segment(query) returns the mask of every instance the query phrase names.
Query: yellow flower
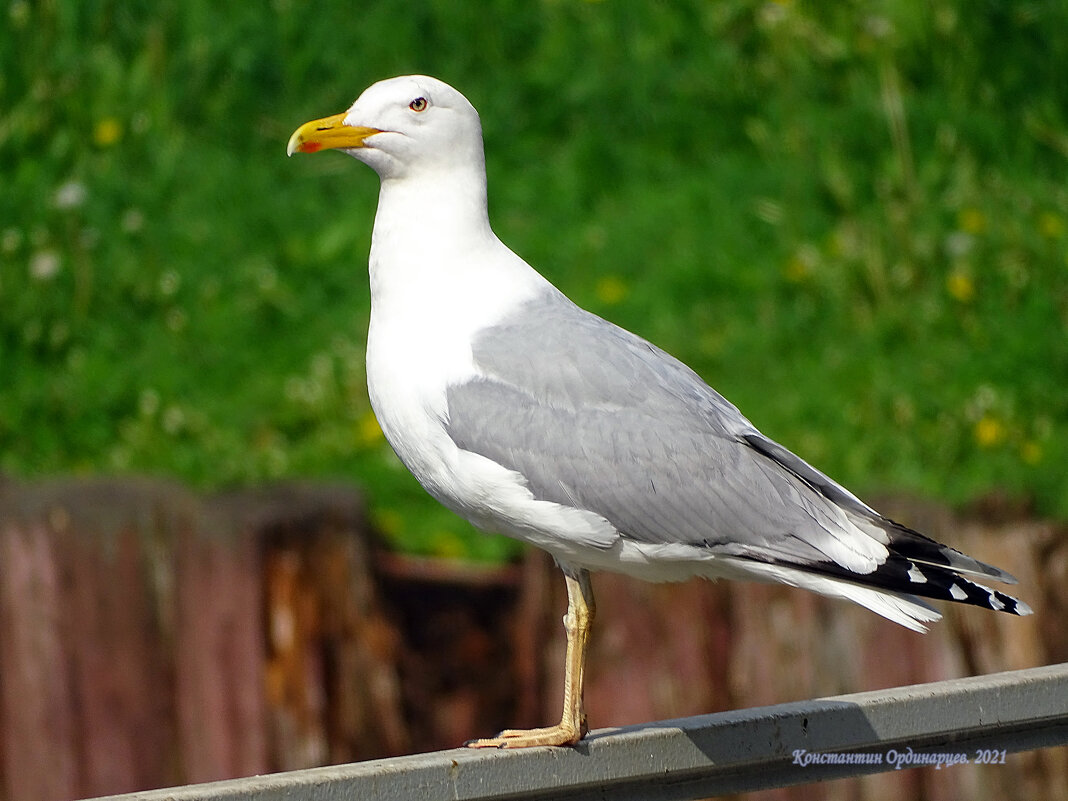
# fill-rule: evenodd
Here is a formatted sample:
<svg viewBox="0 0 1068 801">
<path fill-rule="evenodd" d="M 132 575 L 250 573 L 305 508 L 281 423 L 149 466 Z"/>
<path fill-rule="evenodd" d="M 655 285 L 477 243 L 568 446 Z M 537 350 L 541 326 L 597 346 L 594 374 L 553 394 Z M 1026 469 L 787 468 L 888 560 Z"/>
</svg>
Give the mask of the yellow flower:
<svg viewBox="0 0 1068 801">
<path fill-rule="evenodd" d="M 447 559 L 457 559 L 463 556 L 467 550 L 464 541 L 457 534 L 447 531 L 440 531 L 434 534 L 432 548 L 433 552 L 436 557 Z"/>
<path fill-rule="evenodd" d="M 798 255 L 793 255 L 786 263 L 783 269 L 785 278 L 791 283 L 802 283 L 809 277 L 810 273 L 809 266 L 806 261 Z"/>
<path fill-rule="evenodd" d="M 1042 448 L 1040 444 L 1033 440 L 1028 440 L 1021 445 L 1020 454 L 1022 461 L 1029 465 L 1036 465 L 1042 460 L 1043 454 Z"/>
<path fill-rule="evenodd" d="M 955 271 L 946 278 L 946 288 L 948 292 L 953 298 L 962 303 L 969 303 L 974 299 L 976 291 L 974 283 L 971 277 L 962 271 Z"/>
<path fill-rule="evenodd" d="M 980 419 L 975 425 L 973 433 L 976 441 L 980 447 L 987 448 L 991 448 L 1001 443 L 1005 437 L 1005 427 L 1003 423 L 995 418 L 988 415 Z"/>
<path fill-rule="evenodd" d="M 617 276 L 609 275 L 601 278 L 597 281 L 595 288 L 595 293 L 597 297 L 601 302 L 609 305 L 613 305 L 623 300 L 627 296 L 629 289 L 623 280 Z"/>
<path fill-rule="evenodd" d="M 985 231 L 987 226 L 987 220 L 984 213 L 980 210 L 975 208 L 969 207 L 961 210 L 958 215 L 958 224 L 961 230 L 971 234 L 979 234 Z"/>
<path fill-rule="evenodd" d="M 375 527 L 389 538 L 395 537 L 404 529 L 404 518 L 397 510 L 390 508 L 384 508 L 373 511 L 372 516 Z"/>
<path fill-rule="evenodd" d="M 792 283 L 801 283 L 810 278 L 820 265 L 821 255 L 819 249 L 811 243 L 804 243 L 792 254 L 783 267 L 783 273 L 785 278 Z M 838 246 L 842 246 L 841 237 L 834 237 L 839 240 Z"/>
<path fill-rule="evenodd" d="M 1044 238 L 1051 239 L 1059 239 L 1065 234 L 1065 224 L 1063 219 L 1058 215 L 1052 212 L 1046 211 L 1039 216 L 1037 225 L 1039 232 Z"/>
<path fill-rule="evenodd" d="M 114 145 L 121 139 L 123 131 L 120 122 L 113 117 L 107 117 L 98 121 L 94 127 L 92 137 L 95 144 L 100 147 L 109 147 Z"/>
<path fill-rule="evenodd" d="M 376 417 L 371 411 L 366 411 L 359 419 L 356 424 L 356 437 L 358 444 L 365 447 L 376 444 L 384 437 Z"/>
</svg>

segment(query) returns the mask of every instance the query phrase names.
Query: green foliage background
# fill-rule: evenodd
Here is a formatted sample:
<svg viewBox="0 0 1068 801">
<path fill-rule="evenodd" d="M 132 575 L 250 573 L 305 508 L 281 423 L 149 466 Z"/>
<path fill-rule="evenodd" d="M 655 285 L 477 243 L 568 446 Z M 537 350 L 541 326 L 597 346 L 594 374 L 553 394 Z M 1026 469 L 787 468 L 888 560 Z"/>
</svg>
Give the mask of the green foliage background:
<svg viewBox="0 0 1068 801">
<path fill-rule="evenodd" d="M 492 217 L 500 236 L 579 302 L 657 342 L 692 365 L 762 428 L 857 491 L 893 486 L 959 502 L 996 489 L 1034 498 L 1043 512 L 1068 517 L 1068 119 L 1068 5 L 1057 1 L 934 0 L 930 3 L 570 0 L 470 3 L 448 0 L 365 3 L 17 0 L 5 6 L 0 34 L 0 471 L 27 476 L 58 473 L 166 473 L 208 487 L 294 476 L 355 479 L 367 486 L 379 524 L 403 548 L 441 554 L 505 555 L 512 545 L 475 534 L 424 496 L 381 439 L 366 401 L 362 361 L 368 302 L 365 263 L 378 189 L 374 174 L 338 153 L 286 160 L 284 143 L 298 123 L 341 110 L 375 79 L 411 72 L 433 73 L 461 89 L 481 111 L 487 145 Z"/>
</svg>

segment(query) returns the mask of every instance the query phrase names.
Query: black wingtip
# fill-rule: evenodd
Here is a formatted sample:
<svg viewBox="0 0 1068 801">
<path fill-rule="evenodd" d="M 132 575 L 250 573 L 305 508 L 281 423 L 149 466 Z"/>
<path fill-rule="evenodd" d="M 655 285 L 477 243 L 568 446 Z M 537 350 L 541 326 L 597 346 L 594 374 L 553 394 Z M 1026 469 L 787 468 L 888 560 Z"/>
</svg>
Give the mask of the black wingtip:
<svg viewBox="0 0 1068 801">
<path fill-rule="evenodd" d="M 852 572 L 835 563 L 817 563 L 805 565 L 803 569 L 892 593 L 976 606 L 1014 615 L 1024 616 L 1034 613 L 1030 606 L 1016 598 L 972 581 L 950 567 L 915 561 L 893 553 L 887 560 L 873 571 L 865 574 Z"/>
</svg>

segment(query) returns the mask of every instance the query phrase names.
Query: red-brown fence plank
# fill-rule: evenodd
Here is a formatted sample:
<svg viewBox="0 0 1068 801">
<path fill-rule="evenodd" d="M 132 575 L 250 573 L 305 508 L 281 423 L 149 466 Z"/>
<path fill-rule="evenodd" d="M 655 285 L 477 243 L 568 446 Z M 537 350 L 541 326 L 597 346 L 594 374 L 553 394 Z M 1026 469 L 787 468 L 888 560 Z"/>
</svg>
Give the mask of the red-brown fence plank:
<svg viewBox="0 0 1068 801">
<path fill-rule="evenodd" d="M 503 727 L 543 724 L 560 712 L 563 582 L 548 557 L 533 551 L 520 566 L 487 569 L 387 555 L 373 547 L 359 494 L 346 487 L 288 485 L 203 497 L 166 481 L 93 479 L 0 484 L 0 801 L 49 801 L 448 747 Z M 946 618 L 923 637 L 862 610 L 782 587 L 695 581 L 678 585 L 650 585 L 603 573 L 593 579 L 598 602 L 586 697 L 591 726 L 620 725 L 1047 664 L 1068 659 L 1068 537 L 1063 526 L 1028 519 L 965 520 L 938 508 L 906 504 L 889 512 L 1019 576 L 1021 594 L 1037 611 L 1024 619 L 946 605 Z M 1018 757 L 1008 766 L 906 771 L 767 792 L 762 801 L 850 797 L 1007 798 L 1049 797 L 1068 782 L 1068 754 L 1051 748 Z"/>
</svg>

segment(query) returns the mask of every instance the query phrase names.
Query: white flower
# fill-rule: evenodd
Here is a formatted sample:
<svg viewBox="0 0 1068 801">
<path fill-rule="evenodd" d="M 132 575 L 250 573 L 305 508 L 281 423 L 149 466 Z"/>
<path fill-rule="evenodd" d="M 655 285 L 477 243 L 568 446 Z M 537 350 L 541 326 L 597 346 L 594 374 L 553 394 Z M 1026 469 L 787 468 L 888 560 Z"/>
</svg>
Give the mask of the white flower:
<svg viewBox="0 0 1068 801">
<path fill-rule="evenodd" d="M 178 332 L 185 328 L 188 322 L 188 314 L 182 309 L 177 307 L 173 307 L 166 312 L 165 321 L 167 328 L 173 332 Z"/>
<path fill-rule="evenodd" d="M 59 273 L 61 266 L 61 261 L 59 256 L 55 251 L 49 250 L 43 250 L 34 254 L 30 262 L 29 269 L 31 277 L 40 281 L 45 281 L 53 279 Z"/>
<path fill-rule="evenodd" d="M 264 293 L 269 293 L 276 289 L 278 284 L 278 279 L 277 272 L 271 267 L 267 265 L 262 265 L 256 271 L 255 277 L 259 290 Z"/>
<path fill-rule="evenodd" d="M 170 435 L 176 435 L 184 428 L 186 421 L 186 416 L 183 410 L 177 405 L 170 405 L 164 410 L 162 420 L 162 426 L 165 432 Z"/>
<path fill-rule="evenodd" d="M 173 296 L 179 289 L 181 281 L 181 276 L 175 270 L 167 270 L 158 278 L 158 287 L 161 294 L 165 297 Z"/>
<path fill-rule="evenodd" d="M 0 251 L 6 254 L 14 253 L 21 245 L 23 238 L 22 232 L 17 228 L 12 227 L 4 230 L 0 238 Z"/>
<path fill-rule="evenodd" d="M 960 258 L 966 255 L 973 250 L 975 243 L 975 238 L 972 234 L 962 231 L 954 231 L 946 236 L 944 242 L 944 249 L 951 258 Z"/>
<path fill-rule="evenodd" d="M 131 208 L 124 213 L 121 220 L 121 226 L 124 232 L 131 234 L 136 233 L 141 230 L 144 224 L 144 215 L 138 208 Z"/>
<path fill-rule="evenodd" d="M 160 396 L 158 392 L 151 388 L 147 388 L 141 391 L 138 402 L 139 410 L 142 416 L 151 417 L 158 411 L 160 404 Z"/>
<path fill-rule="evenodd" d="M 83 184 L 73 180 L 65 183 L 58 188 L 54 196 L 53 202 L 56 208 L 65 210 L 79 207 L 85 202 L 87 195 L 87 190 Z"/>
</svg>

